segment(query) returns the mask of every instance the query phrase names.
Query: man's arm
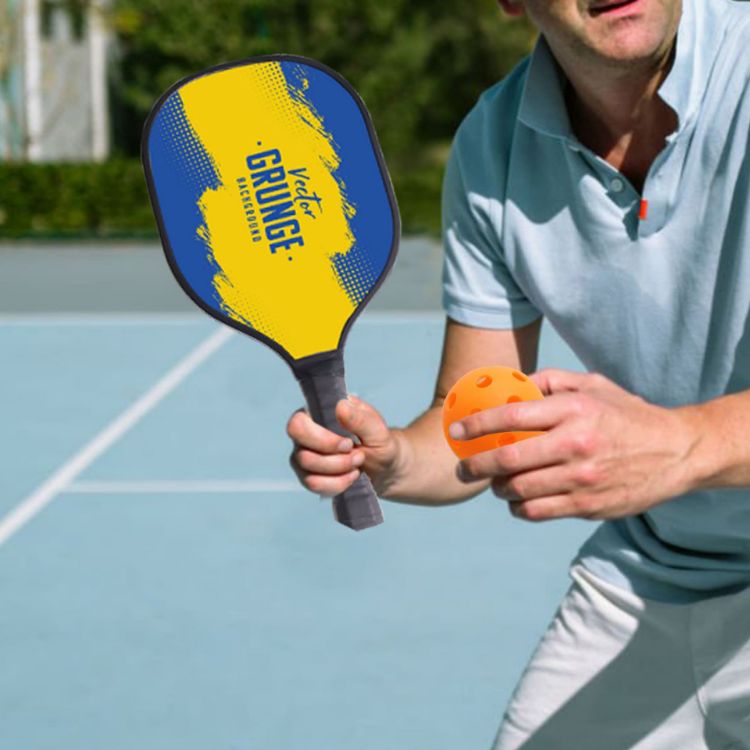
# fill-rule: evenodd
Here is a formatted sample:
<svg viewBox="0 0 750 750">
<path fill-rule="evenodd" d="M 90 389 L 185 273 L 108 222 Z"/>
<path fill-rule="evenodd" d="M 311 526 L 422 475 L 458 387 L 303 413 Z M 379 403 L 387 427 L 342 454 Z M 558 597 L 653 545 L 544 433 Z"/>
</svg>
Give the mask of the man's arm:
<svg viewBox="0 0 750 750">
<path fill-rule="evenodd" d="M 408 427 L 394 430 L 400 449 L 399 469 L 387 487 L 377 489 L 384 499 L 412 504 L 429 505 L 450 504 L 465 501 L 487 488 L 490 480 L 482 480 L 468 484 L 459 480 L 456 475 L 457 458 L 449 448 L 442 431 L 442 404 L 451 386 L 466 372 L 484 365 L 506 365 L 528 373 L 536 368 L 542 317 L 521 328 L 497 330 L 469 327 L 447 318 L 441 361 L 433 401 L 429 409 L 412 422 Z"/>
<path fill-rule="evenodd" d="M 724 396 L 699 404 L 684 406 L 676 410 L 694 426 L 698 441 L 693 452 L 693 459 L 689 470 L 693 489 L 729 487 L 750 487 L 750 441 L 748 437 L 748 425 L 750 421 L 750 390 Z"/>
</svg>

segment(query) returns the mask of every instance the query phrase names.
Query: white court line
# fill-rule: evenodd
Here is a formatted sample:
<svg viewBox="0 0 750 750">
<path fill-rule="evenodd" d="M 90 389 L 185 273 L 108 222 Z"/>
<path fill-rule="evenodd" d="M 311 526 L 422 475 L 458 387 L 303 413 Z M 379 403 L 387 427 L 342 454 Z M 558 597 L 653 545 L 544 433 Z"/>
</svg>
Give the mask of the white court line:
<svg viewBox="0 0 750 750">
<path fill-rule="evenodd" d="M 155 480 L 133 481 L 111 481 L 91 480 L 71 483 L 61 491 L 65 493 L 86 494 L 155 494 L 170 493 L 191 494 L 281 492 L 305 491 L 299 483 L 282 480 Z"/>
<path fill-rule="evenodd" d="M 231 329 L 220 327 L 181 360 L 145 393 L 132 404 L 9 513 L 0 520 L 0 546 L 4 543 L 40 512 L 89 465 L 107 450 L 228 340 L 232 335 Z"/>
<path fill-rule="evenodd" d="M 33 326 L 91 326 L 110 325 L 193 324 L 201 322 L 215 322 L 208 315 L 199 313 L 111 313 L 0 313 L 0 325 Z M 361 324 L 393 324 L 413 322 L 436 322 L 445 320 L 445 314 L 437 311 L 390 310 L 384 311 L 365 312 L 354 322 L 355 327 Z"/>
</svg>

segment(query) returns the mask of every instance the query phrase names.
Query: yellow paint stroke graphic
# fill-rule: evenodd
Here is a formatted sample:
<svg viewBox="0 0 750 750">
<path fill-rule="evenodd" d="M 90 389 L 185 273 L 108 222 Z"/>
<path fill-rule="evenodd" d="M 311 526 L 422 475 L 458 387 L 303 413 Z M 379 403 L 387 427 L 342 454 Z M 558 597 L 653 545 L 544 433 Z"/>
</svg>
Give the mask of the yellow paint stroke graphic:
<svg viewBox="0 0 750 750">
<path fill-rule="evenodd" d="M 226 313 L 278 342 L 294 359 L 337 348 L 341 330 L 355 308 L 336 274 L 331 258 L 352 248 L 354 239 L 349 222 L 354 212 L 334 174 L 341 161 L 331 136 L 325 131 L 323 121 L 303 95 L 291 96 L 281 65 L 272 62 L 232 68 L 190 81 L 180 92 L 187 118 L 211 159 L 221 182 L 219 189 L 207 189 L 197 201 L 204 220 L 199 232 L 219 270 L 212 281 Z M 261 237 L 252 233 L 238 186 L 238 179 L 251 179 L 246 157 L 270 149 L 278 149 L 285 171 L 304 169 L 309 187 L 320 199 L 319 210 L 311 209 L 312 215 L 296 210 L 304 245 L 271 252 L 270 243 L 261 227 Z"/>
</svg>

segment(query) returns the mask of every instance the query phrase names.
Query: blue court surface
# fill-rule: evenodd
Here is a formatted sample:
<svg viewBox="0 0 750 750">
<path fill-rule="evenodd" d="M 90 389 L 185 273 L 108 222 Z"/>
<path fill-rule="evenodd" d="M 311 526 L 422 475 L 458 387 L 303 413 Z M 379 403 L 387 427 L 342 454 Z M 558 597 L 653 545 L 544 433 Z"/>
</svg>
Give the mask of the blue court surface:
<svg viewBox="0 0 750 750">
<path fill-rule="evenodd" d="M 179 750 L 486 749 L 491 743 L 516 680 L 569 584 L 568 563 L 596 525 L 573 519 L 534 524 L 510 517 L 505 503 L 488 493 L 464 504 L 428 509 L 383 501 L 385 524 L 357 533 L 334 522 L 330 504 L 300 487 L 287 462 L 291 447 L 284 425 L 303 397 L 287 366 L 269 350 L 197 313 L 43 313 L 0 316 L 0 384 L 2 469 L 0 481 L 0 748 L 11 750 Z M 389 423 L 403 427 L 430 404 L 445 323 L 439 310 L 366 312 L 352 329 L 346 351 L 348 388 L 379 408 Z M 545 323 L 539 365 L 584 369 Z"/>
</svg>

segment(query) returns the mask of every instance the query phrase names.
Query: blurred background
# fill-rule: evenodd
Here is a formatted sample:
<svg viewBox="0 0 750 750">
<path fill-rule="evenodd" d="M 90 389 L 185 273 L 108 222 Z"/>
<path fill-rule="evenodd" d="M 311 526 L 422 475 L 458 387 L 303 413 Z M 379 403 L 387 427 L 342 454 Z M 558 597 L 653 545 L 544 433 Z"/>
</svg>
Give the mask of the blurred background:
<svg viewBox="0 0 750 750">
<path fill-rule="evenodd" d="M 439 194 L 442 171 L 453 132 L 480 92 L 506 74 L 533 45 L 535 34 L 527 22 L 505 18 L 493 0 L 464 0 L 459 3 L 436 3 L 425 0 L 217 0 L 210 5 L 183 0 L 1 0 L 0 13 L 0 237 L 156 237 L 138 157 L 141 126 L 155 99 L 180 77 L 222 62 L 274 52 L 308 55 L 341 72 L 360 93 L 372 115 L 394 181 L 406 233 L 439 231 Z"/>
<path fill-rule="evenodd" d="M 536 36 L 525 20 L 507 20 L 492 0 L 438 3 L 433 0 L 96 0 L 0 0 L 0 748 L 11 750 L 224 750 L 489 748 L 516 680 L 569 583 L 566 566 L 593 526 L 577 519 L 534 525 L 514 519 L 492 494 L 438 509 L 383 502 L 384 524 L 357 534 L 333 521 L 330 504 L 299 486 L 288 464 L 287 418 L 304 402 L 298 384 L 275 353 L 201 314 L 178 288 L 161 253 L 138 156 L 142 124 L 157 96 L 181 77 L 223 62 L 277 51 L 310 56 L 341 72 L 359 92 L 372 114 L 394 183 L 405 230 L 396 265 L 347 338 L 347 387 L 379 409 L 389 424 L 405 426 L 431 404 L 445 321 L 441 308 L 440 185 L 452 134 L 481 91 L 503 77 L 532 47 Z M 538 364 L 581 369 L 579 361 L 545 323 Z"/>
</svg>

